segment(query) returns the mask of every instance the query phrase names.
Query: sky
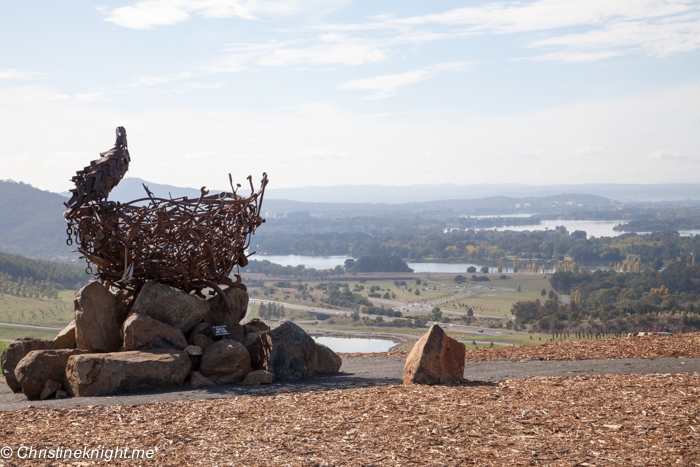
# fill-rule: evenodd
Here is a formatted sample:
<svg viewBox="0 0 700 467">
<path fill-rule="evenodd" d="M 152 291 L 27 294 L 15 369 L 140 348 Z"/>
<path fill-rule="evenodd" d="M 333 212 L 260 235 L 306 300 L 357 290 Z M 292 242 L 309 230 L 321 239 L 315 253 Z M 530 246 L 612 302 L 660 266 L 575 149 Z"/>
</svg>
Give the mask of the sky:
<svg viewBox="0 0 700 467">
<path fill-rule="evenodd" d="M 180 0 L 70 1 L 0 0 L 0 179 L 13 179 L 55 192 L 71 189 L 70 177 L 114 144 L 114 127 L 126 126 L 132 161 L 127 175 L 169 185 L 224 189 L 230 172 L 239 184 L 268 172 L 271 187 L 381 184 L 385 185 L 514 183 L 537 184 L 698 182 L 700 173 L 700 1 L 682 0 L 390 1 L 312 0 Z"/>
</svg>

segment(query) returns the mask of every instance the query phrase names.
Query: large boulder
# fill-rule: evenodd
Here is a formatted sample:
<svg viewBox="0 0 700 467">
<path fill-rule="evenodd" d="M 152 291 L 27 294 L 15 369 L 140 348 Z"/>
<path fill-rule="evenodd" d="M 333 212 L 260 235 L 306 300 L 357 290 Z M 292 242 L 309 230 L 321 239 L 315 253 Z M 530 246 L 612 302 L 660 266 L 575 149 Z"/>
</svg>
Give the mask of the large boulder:
<svg viewBox="0 0 700 467">
<path fill-rule="evenodd" d="M 183 332 L 179 329 L 147 316 L 136 313 L 131 313 L 122 326 L 123 344 L 124 349 L 129 350 L 144 350 L 161 348 L 182 350 L 188 345 Z"/>
<path fill-rule="evenodd" d="M 318 366 L 317 373 L 338 373 L 342 364 L 342 360 L 340 356 L 328 347 L 322 344 L 316 343 L 316 347 Z"/>
<path fill-rule="evenodd" d="M 257 318 L 256 318 L 246 323 L 244 327 L 245 327 L 246 335 L 249 333 L 254 333 L 266 331 L 270 331 L 270 327 L 263 321 Z"/>
<path fill-rule="evenodd" d="M 162 322 L 180 329 L 185 333 L 189 331 L 199 322 L 209 310 L 209 305 L 206 300 L 173 287 L 167 286 L 154 281 L 149 281 L 143 287 L 135 300 L 131 310 L 131 314 L 138 314 L 150 317 Z"/>
<path fill-rule="evenodd" d="M 76 336 L 75 325 L 75 320 L 72 320 L 53 340 L 53 341 L 59 349 L 72 349 L 77 348 Z"/>
<path fill-rule="evenodd" d="M 269 331 L 247 335 L 244 344 L 250 355 L 251 365 L 254 370 L 269 370 L 271 367 L 271 357 L 273 344 L 271 335 Z"/>
<path fill-rule="evenodd" d="M 179 350 L 161 349 L 141 351 L 132 351 L 98 354 L 77 355 L 69 358 L 66 368 L 66 387 L 71 395 L 84 397 L 105 395 L 143 390 L 166 389 L 181 386 L 185 381 L 191 369 L 190 359 L 186 352 Z"/>
<path fill-rule="evenodd" d="M 463 377 L 466 350 L 465 345 L 451 338 L 437 325 L 433 325 L 416 343 L 407 358 L 404 370 L 403 379 L 403 384 L 443 384 L 462 381 Z"/>
<path fill-rule="evenodd" d="M 269 334 L 269 331 L 259 331 L 261 332 L 248 333 L 247 332 L 243 341 L 243 345 L 247 347 L 253 343 L 256 339 L 258 337 L 265 334 Z"/>
<path fill-rule="evenodd" d="M 50 396 L 54 394 L 62 388 L 62 384 L 58 382 L 51 380 L 47 380 L 42 390 L 39 398 L 42 400 L 49 398 Z"/>
<path fill-rule="evenodd" d="M 242 385 L 250 385 L 271 384 L 274 380 L 274 373 L 264 370 L 256 370 L 247 374 L 242 382 Z"/>
<path fill-rule="evenodd" d="M 39 399 L 46 384 L 50 380 L 57 382 L 63 382 L 65 379 L 65 371 L 67 363 L 70 357 L 74 355 L 78 355 L 87 353 L 86 351 L 77 349 L 60 349 L 56 350 L 37 350 L 29 352 L 17 365 L 15 369 L 15 373 L 17 380 L 21 386 L 22 392 L 30 399 Z"/>
<path fill-rule="evenodd" d="M 36 350 L 52 350 L 57 348 L 56 344 L 51 341 L 41 339 L 25 338 L 20 338 L 9 344 L 5 349 L 0 357 L 0 365 L 2 368 L 2 373 L 6 380 L 7 385 L 16 393 L 21 392 L 22 388 L 15 375 L 15 369 L 18 363 L 29 353 Z"/>
<path fill-rule="evenodd" d="M 242 381 L 248 373 L 252 371 L 249 354 L 247 350 L 241 343 L 227 339 L 223 339 L 211 345 L 203 353 L 199 368 L 199 372 L 211 380 L 217 383 L 233 383 Z"/>
<path fill-rule="evenodd" d="M 130 290 L 126 289 L 120 289 L 114 293 L 117 305 L 118 313 L 120 318 L 120 322 L 123 322 L 126 318 L 130 310 L 130 304 L 134 297 L 134 292 Z"/>
<path fill-rule="evenodd" d="M 239 323 L 245 316 L 247 311 L 249 295 L 244 290 L 231 287 L 224 290 L 231 307 L 231 312 L 226 311 L 221 297 L 217 294 L 208 300 L 211 308 L 204 318 L 204 320 L 213 326 L 219 326 L 224 325 L 228 326 L 230 334 L 226 339 L 242 342 L 244 335 L 244 329 Z"/>
<path fill-rule="evenodd" d="M 76 341 L 77 348 L 91 352 L 111 352 L 120 349 L 122 344 L 120 334 L 121 323 L 116 299 L 112 293 L 99 282 L 91 282 L 77 293 L 74 300 L 74 310 Z"/>
<path fill-rule="evenodd" d="M 215 338 L 213 330 L 209 323 L 205 322 L 200 322 L 191 330 L 188 336 L 188 344 L 195 345 L 200 347 L 204 350 L 210 346 L 214 342 Z"/>
<path fill-rule="evenodd" d="M 316 346 L 315 342 L 304 330 L 294 323 L 287 322 L 269 332 L 273 343 L 268 363 L 261 367 L 273 372 L 276 378 L 285 381 L 299 380 L 313 376 L 317 371 L 318 366 Z"/>
<path fill-rule="evenodd" d="M 198 388 L 215 386 L 214 382 L 207 378 L 197 371 L 193 371 L 190 375 L 188 382 L 189 387 L 194 389 Z"/>
</svg>

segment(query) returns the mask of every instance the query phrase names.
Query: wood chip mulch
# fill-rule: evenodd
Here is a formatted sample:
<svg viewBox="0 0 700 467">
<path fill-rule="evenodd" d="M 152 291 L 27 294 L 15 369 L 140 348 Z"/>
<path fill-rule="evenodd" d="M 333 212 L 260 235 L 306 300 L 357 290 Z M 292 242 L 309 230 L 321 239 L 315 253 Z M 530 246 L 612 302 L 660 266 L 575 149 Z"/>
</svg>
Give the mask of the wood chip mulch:
<svg viewBox="0 0 700 467">
<path fill-rule="evenodd" d="M 486 348 L 466 351 L 466 360 L 473 360 L 508 359 L 515 360 L 574 360 L 634 358 L 647 359 L 671 357 L 700 358 L 700 333 L 690 333 L 678 334 L 671 336 L 644 336 L 624 338 L 583 340 L 522 346 Z M 386 352 L 382 353 L 367 354 L 351 353 L 339 354 L 343 357 L 355 357 L 380 356 L 406 357 L 409 352 Z"/>
<path fill-rule="evenodd" d="M 446 386 L 390 386 L 339 391 L 285 394 L 266 397 L 247 397 L 210 401 L 159 403 L 136 406 L 106 406 L 60 410 L 40 409 L 2 413 L 1 444 L 17 449 L 21 445 L 43 448 L 135 448 L 156 450 L 152 461 L 113 458 L 109 464 L 126 465 L 191 466 L 306 466 L 529 465 L 684 465 L 700 465 L 700 373 L 620 375 L 532 378 Z M 0 465 L 63 465 L 63 462 L 11 458 Z M 72 465 L 106 465 L 104 460 L 80 459 Z"/>
</svg>

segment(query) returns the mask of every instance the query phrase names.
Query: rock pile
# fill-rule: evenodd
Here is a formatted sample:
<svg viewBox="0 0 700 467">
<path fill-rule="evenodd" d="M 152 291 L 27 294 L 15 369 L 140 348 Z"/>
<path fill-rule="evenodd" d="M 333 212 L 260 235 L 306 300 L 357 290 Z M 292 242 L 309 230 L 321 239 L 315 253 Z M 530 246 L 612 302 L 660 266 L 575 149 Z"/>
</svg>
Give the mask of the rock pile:
<svg viewBox="0 0 700 467">
<path fill-rule="evenodd" d="M 318 344 L 294 323 L 287 322 L 272 330 L 263 322 L 256 319 L 241 325 L 248 306 L 248 295 L 243 289 L 229 287 L 225 292 L 232 309 L 228 313 L 219 296 L 207 299 L 155 282 L 147 282 L 136 297 L 125 291 L 112 292 L 98 282 L 92 282 L 77 292 L 74 302 L 74 320 L 51 341 L 25 338 L 9 344 L 0 358 L 3 373 L 10 388 L 16 392 L 23 392 L 30 399 L 62 398 L 69 396 L 98 396 L 139 390 L 166 389 L 187 385 L 193 389 L 224 383 L 238 383 L 246 385 L 268 384 L 276 380 L 291 381 L 310 377 L 318 373 L 337 373 L 343 361 L 336 353 L 322 345 Z M 220 336 L 216 333 L 223 325 L 229 334 Z"/>
</svg>

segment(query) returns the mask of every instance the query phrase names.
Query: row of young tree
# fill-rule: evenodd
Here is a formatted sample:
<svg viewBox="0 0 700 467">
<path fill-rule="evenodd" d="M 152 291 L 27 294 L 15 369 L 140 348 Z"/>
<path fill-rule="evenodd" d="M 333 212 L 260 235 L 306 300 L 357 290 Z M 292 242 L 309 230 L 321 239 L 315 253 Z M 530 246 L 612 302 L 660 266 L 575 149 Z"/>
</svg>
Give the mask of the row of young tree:
<svg viewBox="0 0 700 467">
<path fill-rule="evenodd" d="M 0 293 L 26 298 L 58 298 L 58 292 L 56 284 L 46 280 L 36 281 L 30 277 L 19 277 L 15 279 L 6 273 L 0 271 Z"/>
<path fill-rule="evenodd" d="M 700 329 L 700 265 L 691 266 L 681 262 L 669 263 L 663 271 L 632 272 L 620 273 L 614 271 L 578 272 L 565 271 L 553 274 L 550 280 L 553 289 L 559 294 L 569 295 L 569 304 L 560 303 L 556 293 L 550 293 L 547 300 L 522 301 L 515 303 L 511 310 L 518 326 L 531 326 L 545 331 L 562 330 L 581 332 L 594 328 L 603 331 L 625 332 L 667 328 L 674 331 Z"/>
<path fill-rule="evenodd" d="M 272 303 L 261 303 L 258 310 L 258 314 L 260 318 L 265 319 L 274 319 L 272 318 L 280 319 L 285 317 L 285 310 L 284 305 L 280 304 Z"/>
</svg>

